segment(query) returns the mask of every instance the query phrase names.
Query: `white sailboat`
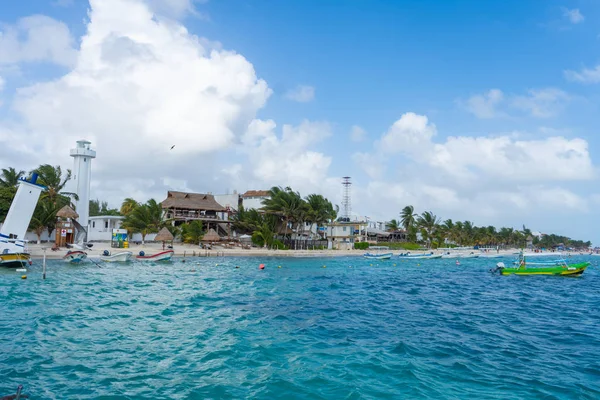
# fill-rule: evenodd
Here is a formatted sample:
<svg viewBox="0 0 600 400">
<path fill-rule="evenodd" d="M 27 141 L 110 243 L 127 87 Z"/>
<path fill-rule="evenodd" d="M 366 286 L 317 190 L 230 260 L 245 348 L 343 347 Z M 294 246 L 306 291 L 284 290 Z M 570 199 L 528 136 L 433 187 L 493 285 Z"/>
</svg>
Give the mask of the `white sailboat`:
<svg viewBox="0 0 600 400">
<path fill-rule="evenodd" d="M 3 226 L 0 230 L 0 266 L 12 268 L 23 268 L 30 262 L 30 255 L 26 249 L 26 242 L 24 239 L 40 195 L 44 187 L 36 183 L 38 175 L 33 173 L 29 180 L 23 179 L 19 179 L 18 189 L 4 222 Z"/>
</svg>

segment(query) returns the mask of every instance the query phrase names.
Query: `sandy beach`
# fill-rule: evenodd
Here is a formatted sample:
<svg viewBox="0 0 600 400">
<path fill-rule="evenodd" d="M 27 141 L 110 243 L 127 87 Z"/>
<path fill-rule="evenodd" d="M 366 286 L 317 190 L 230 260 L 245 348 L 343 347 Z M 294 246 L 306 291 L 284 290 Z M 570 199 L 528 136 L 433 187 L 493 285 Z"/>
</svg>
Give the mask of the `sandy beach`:
<svg viewBox="0 0 600 400">
<path fill-rule="evenodd" d="M 361 256 L 368 251 L 362 250 L 274 250 L 255 248 L 247 249 L 243 249 L 239 247 L 230 248 L 226 248 L 222 246 L 214 246 L 209 250 L 199 248 L 199 246 L 179 243 L 174 245 L 175 257 L 182 257 L 294 257 L 328 257 L 351 256 Z M 89 257 L 96 257 L 101 255 L 105 249 L 112 253 L 123 251 L 131 251 L 135 255 L 142 251 L 147 255 L 156 253 L 162 251 L 162 244 L 158 243 L 147 243 L 143 245 L 132 244 L 130 248 L 126 249 L 111 248 L 108 242 L 93 243 L 92 249 L 87 251 Z M 32 244 L 31 242 L 28 246 L 32 259 L 39 259 L 43 258 L 44 248 L 48 259 L 61 259 L 69 249 L 61 248 L 56 251 L 52 251 L 52 243 Z M 500 252 L 482 253 L 483 258 L 489 254 L 490 256 L 499 255 L 511 255 L 518 250 L 512 249 L 500 250 Z M 429 253 L 431 250 L 421 251 L 411 250 L 411 254 Z M 405 252 L 408 250 L 388 250 L 395 254 Z M 375 252 L 389 252 L 386 250 L 378 250 Z M 441 251 L 433 250 L 436 253 L 440 255 Z M 462 251 L 464 254 L 468 251 Z"/>
</svg>

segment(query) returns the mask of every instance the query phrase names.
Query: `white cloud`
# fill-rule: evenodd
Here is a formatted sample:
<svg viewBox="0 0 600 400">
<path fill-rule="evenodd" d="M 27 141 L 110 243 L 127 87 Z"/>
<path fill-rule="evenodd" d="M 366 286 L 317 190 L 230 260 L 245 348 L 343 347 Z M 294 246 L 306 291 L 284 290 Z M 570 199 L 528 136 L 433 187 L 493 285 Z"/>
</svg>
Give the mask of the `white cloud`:
<svg viewBox="0 0 600 400">
<path fill-rule="evenodd" d="M 360 168 L 364 170 L 371 179 L 381 179 L 385 168 L 382 157 L 381 156 L 369 153 L 362 153 L 358 152 L 360 153 L 355 153 L 352 157 L 355 162 Z"/>
<path fill-rule="evenodd" d="M 479 118 L 485 119 L 497 117 L 504 114 L 497 110 L 497 106 L 503 101 L 504 97 L 503 92 L 498 89 L 492 89 L 485 93 L 480 95 L 473 95 L 465 102 L 464 106 L 466 110 L 472 113 Z"/>
<path fill-rule="evenodd" d="M 205 2 L 204 0 L 200 1 L 196 0 L 147 0 L 150 7 L 157 14 L 173 18 L 181 18 L 189 14 L 199 17 L 203 19 L 207 19 L 207 15 L 200 13 L 194 5 L 194 3 L 201 3 Z"/>
<path fill-rule="evenodd" d="M 404 114 L 400 119 L 396 121 L 382 137 L 377 147 L 384 153 L 394 153 L 403 152 L 416 155 L 422 150 L 430 145 L 432 137 L 436 135 L 436 129 L 435 125 L 429 123 L 428 117 L 409 112 Z"/>
<path fill-rule="evenodd" d="M 276 125 L 273 120 L 253 120 L 242 139 L 242 149 L 248 155 L 249 165 L 248 171 L 251 179 L 268 186 L 277 185 L 291 186 L 298 190 L 312 191 L 316 187 L 321 187 L 326 178 L 332 159 L 322 153 L 311 150 L 311 146 L 325 139 L 331 135 L 331 129 L 328 123 L 304 121 L 299 126 L 284 125 L 280 137 L 275 133 Z"/>
<path fill-rule="evenodd" d="M 570 10 L 565 8 L 564 10 L 563 8 L 563 16 L 567 18 L 572 24 L 577 24 L 583 22 L 585 18 L 584 17 L 581 13 L 579 9 L 574 9 Z"/>
<path fill-rule="evenodd" d="M 2 92 L 4 88 L 5 84 L 5 80 L 4 80 L 1 75 L 0 78 L 0 92 Z"/>
<path fill-rule="evenodd" d="M 266 83 L 257 77 L 253 67 L 244 57 L 233 52 L 209 48 L 206 41 L 201 40 L 173 21 L 158 21 L 146 4 L 138 0 L 91 0 L 87 30 L 71 71 L 59 79 L 20 89 L 16 93 L 13 107 L 20 115 L 21 125 L 6 133 L 18 142 L 35 143 L 36 154 L 45 154 L 43 162 L 59 162 L 69 166 L 68 149 L 81 137 L 91 140 L 98 154 L 94 169 L 95 179 L 125 181 L 133 169 L 139 180 L 181 176 L 183 164 L 188 178 L 198 186 L 212 181 L 212 174 L 194 174 L 195 170 L 211 170 L 211 158 L 215 151 L 230 149 L 238 140 L 259 109 L 263 107 L 271 93 Z M 157 181 L 154 189 L 146 188 L 146 192 L 157 193 L 164 189 L 164 183 Z"/>
<path fill-rule="evenodd" d="M 592 69 L 585 68 L 578 72 L 569 70 L 565 71 L 565 76 L 568 80 L 576 82 L 585 83 L 600 83 L 600 65 L 599 65 Z"/>
<path fill-rule="evenodd" d="M 482 119 L 486 119 L 510 116 L 508 108 L 519 110 L 535 118 L 548 118 L 557 115 L 571 99 L 569 95 L 560 89 L 552 88 L 546 88 L 542 89 L 534 89 L 528 90 L 526 95 L 506 95 L 498 89 L 492 89 L 483 94 L 474 95 L 465 101 L 459 100 L 458 103 L 464 107 L 467 111 Z"/>
<path fill-rule="evenodd" d="M 298 85 L 297 87 L 289 91 L 285 95 L 285 97 L 290 100 L 303 103 L 312 101 L 315 95 L 315 91 L 314 87 L 305 85 Z"/>
<path fill-rule="evenodd" d="M 355 142 L 359 142 L 363 141 L 366 136 L 366 131 L 361 127 L 357 125 L 353 125 L 351 129 L 350 136 L 351 140 Z"/>
<path fill-rule="evenodd" d="M 35 15 L 20 19 L 15 25 L 4 26 L 0 32 L 0 64 L 15 64 L 23 62 L 37 62 L 46 61 L 60 65 L 69 66 L 73 65 L 76 55 L 73 38 L 65 24 L 43 15 Z"/>
<path fill-rule="evenodd" d="M 556 115 L 571 98 L 564 91 L 554 88 L 545 88 L 547 89 L 529 90 L 527 96 L 515 96 L 512 100 L 511 106 L 529 113 L 531 116 L 539 118 L 547 118 Z"/>
</svg>

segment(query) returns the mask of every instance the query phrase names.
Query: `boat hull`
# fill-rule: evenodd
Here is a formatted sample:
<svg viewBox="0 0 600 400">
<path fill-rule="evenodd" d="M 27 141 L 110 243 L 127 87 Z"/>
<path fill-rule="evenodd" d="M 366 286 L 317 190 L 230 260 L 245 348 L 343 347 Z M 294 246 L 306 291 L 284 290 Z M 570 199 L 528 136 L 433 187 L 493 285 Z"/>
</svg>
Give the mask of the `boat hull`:
<svg viewBox="0 0 600 400">
<path fill-rule="evenodd" d="M 82 251 L 71 251 L 73 252 L 69 252 L 63 257 L 63 261 L 68 262 L 66 263 L 77 264 L 82 263 L 87 257 L 87 253 L 86 253 Z"/>
<path fill-rule="evenodd" d="M 402 255 L 398 256 L 401 259 L 438 259 L 442 258 L 442 255 L 424 255 L 406 256 L 400 256 Z"/>
<path fill-rule="evenodd" d="M 136 256 L 136 260 L 140 261 L 149 262 L 147 261 L 156 262 L 165 262 L 170 261 L 174 254 L 174 250 L 170 250 L 162 252 L 153 255 L 147 256 L 139 256 L 141 255 Z"/>
<path fill-rule="evenodd" d="M 134 254 L 131 252 L 122 252 L 112 255 L 104 256 L 100 256 L 100 260 L 106 262 L 129 262 Z"/>
<path fill-rule="evenodd" d="M 4 254 L 0 255 L 0 267 L 11 268 L 24 268 L 29 264 L 30 260 L 30 255 L 26 253 L 12 253 L 8 254 Z"/>
<path fill-rule="evenodd" d="M 382 260 L 391 259 L 391 258 L 393 255 L 393 253 L 389 253 L 377 255 L 378 254 L 371 254 L 367 253 L 363 255 L 364 258 L 371 259 Z"/>
<path fill-rule="evenodd" d="M 544 275 L 567 276 L 577 276 L 582 274 L 589 265 L 589 263 L 580 263 L 567 266 L 532 267 L 526 268 L 502 268 L 500 272 L 503 275 Z"/>
</svg>

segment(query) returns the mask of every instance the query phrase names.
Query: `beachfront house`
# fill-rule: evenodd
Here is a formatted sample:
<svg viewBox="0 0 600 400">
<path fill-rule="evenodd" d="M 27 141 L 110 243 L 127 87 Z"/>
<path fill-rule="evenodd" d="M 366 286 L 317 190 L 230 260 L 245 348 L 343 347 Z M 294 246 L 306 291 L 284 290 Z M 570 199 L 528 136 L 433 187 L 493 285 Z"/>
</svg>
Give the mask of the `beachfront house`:
<svg viewBox="0 0 600 400">
<path fill-rule="evenodd" d="M 203 222 L 204 227 L 207 231 L 212 228 L 221 236 L 230 236 L 230 226 L 229 215 L 231 211 L 217 202 L 212 194 L 191 193 L 172 191 L 168 191 L 166 199 L 161 202 L 164 213 L 164 218 L 173 222 L 173 225 L 179 225 L 188 222 L 198 220 Z"/>
<path fill-rule="evenodd" d="M 349 250 L 354 248 L 354 243 L 360 241 L 361 230 L 362 231 L 366 230 L 367 224 L 365 221 L 347 222 L 341 222 L 337 221 L 326 225 L 326 235 L 328 243 L 328 249 Z"/>
<path fill-rule="evenodd" d="M 242 194 L 242 205 L 245 210 L 253 209 L 260 210 L 263 206 L 263 200 L 270 198 L 269 191 L 265 190 L 250 190 Z"/>
</svg>

